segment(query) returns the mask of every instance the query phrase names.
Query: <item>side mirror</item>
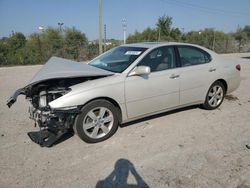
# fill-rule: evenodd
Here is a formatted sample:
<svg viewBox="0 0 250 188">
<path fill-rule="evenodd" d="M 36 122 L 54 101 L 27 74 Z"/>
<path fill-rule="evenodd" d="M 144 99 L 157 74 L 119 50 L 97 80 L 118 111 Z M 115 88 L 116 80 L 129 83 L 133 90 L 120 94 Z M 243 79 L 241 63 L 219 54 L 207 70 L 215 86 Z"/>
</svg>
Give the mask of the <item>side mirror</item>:
<svg viewBox="0 0 250 188">
<path fill-rule="evenodd" d="M 137 75 L 138 76 L 149 75 L 151 71 L 150 67 L 146 66 L 137 66 L 139 67 L 135 67 L 133 71 L 128 75 L 131 76 L 136 76 Z"/>
</svg>

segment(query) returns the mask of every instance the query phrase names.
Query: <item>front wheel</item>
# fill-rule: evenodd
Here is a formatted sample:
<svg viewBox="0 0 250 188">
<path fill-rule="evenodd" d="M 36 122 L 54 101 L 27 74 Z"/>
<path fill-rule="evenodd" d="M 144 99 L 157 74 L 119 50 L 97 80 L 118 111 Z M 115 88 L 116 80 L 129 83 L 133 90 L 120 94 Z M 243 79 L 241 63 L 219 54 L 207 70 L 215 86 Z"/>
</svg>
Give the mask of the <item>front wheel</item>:
<svg viewBox="0 0 250 188">
<path fill-rule="evenodd" d="M 89 103 L 82 108 L 82 113 L 79 114 L 76 118 L 74 126 L 74 130 L 83 141 L 90 143 L 95 143 L 100 142 L 107 139 L 113 135 L 116 131 L 118 127 L 118 116 L 117 111 L 118 111 L 114 105 L 108 101 L 104 100 L 96 100 Z"/>
<path fill-rule="evenodd" d="M 206 96 L 205 103 L 203 105 L 204 108 L 210 110 L 212 110 L 218 108 L 220 106 L 224 99 L 225 93 L 226 92 L 225 89 L 224 85 L 219 81 L 215 81 L 210 87 Z"/>
</svg>

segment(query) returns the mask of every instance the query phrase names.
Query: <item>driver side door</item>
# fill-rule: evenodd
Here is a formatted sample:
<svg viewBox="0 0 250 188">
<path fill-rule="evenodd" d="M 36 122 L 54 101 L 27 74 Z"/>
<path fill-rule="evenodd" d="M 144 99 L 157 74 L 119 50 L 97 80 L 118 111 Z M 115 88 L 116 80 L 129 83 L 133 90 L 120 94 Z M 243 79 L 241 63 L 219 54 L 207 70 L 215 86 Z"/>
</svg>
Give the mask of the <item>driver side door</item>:
<svg viewBox="0 0 250 188">
<path fill-rule="evenodd" d="M 125 81 L 125 95 L 127 111 L 128 117 L 129 119 L 164 110 L 165 109 L 177 106 L 179 105 L 179 76 L 180 78 L 179 70 L 177 67 L 174 47 L 165 46 L 165 47 L 156 48 L 150 52 L 139 62 L 137 66 L 143 65 L 144 66 L 149 66 L 151 69 L 151 73 L 147 75 L 128 76 Z"/>
</svg>

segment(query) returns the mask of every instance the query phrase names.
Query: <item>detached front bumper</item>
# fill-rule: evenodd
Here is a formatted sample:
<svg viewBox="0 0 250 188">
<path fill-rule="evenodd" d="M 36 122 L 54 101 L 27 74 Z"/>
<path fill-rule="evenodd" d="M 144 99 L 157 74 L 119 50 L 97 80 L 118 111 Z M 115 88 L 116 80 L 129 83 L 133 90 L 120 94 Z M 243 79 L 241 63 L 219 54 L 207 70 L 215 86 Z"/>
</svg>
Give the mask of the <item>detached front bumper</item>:
<svg viewBox="0 0 250 188">
<path fill-rule="evenodd" d="M 30 119 L 33 119 L 35 121 L 35 125 L 38 125 L 40 129 L 39 131 L 29 132 L 28 135 L 32 141 L 38 144 L 42 147 L 51 147 L 61 139 L 65 135 L 69 135 L 66 133 L 71 133 L 72 127 L 74 123 L 75 118 L 81 111 L 79 106 L 73 106 L 61 108 L 51 108 L 48 104 L 47 99 L 51 96 L 35 95 L 35 96 L 30 93 L 29 89 L 25 88 L 21 88 L 16 90 L 14 94 L 7 100 L 7 105 L 9 108 L 16 102 L 19 95 L 25 95 L 27 100 L 31 103 L 30 108 L 29 106 Z"/>
<path fill-rule="evenodd" d="M 68 133 L 72 132 L 72 126 L 74 122 L 76 115 L 81 112 L 79 108 L 78 107 L 74 108 L 62 109 L 48 109 L 44 110 L 36 109 L 30 107 L 29 112 L 30 110 L 30 118 L 33 119 L 40 128 L 40 130 L 35 132 L 29 132 L 28 135 L 32 141 L 38 144 L 42 147 L 50 147 L 52 146 L 65 135 Z"/>
</svg>

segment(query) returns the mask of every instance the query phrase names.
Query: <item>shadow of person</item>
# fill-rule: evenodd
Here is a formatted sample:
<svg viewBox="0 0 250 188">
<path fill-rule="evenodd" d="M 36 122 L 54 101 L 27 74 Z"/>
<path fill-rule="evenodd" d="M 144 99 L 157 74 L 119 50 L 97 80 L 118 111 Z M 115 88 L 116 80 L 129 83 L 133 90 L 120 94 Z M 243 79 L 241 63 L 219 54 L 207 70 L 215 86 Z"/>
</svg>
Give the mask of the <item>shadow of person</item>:
<svg viewBox="0 0 250 188">
<path fill-rule="evenodd" d="M 119 159 L 115 164 L 114 169 L 108 177 L 103 180 L 97 182 L 96 187 L 97 188 L 113 188 L 111 187 L 120 188 L 134 187 L 139 188 L 149 188 L 149 187 L 139 174 L 137 172 L 134 166 L 129 160 L 125 159 Z M 130 171 L 132 175 L 133 175 L 137 184 L 128 184 L 127 181 L 129 174 Z"/>
</svg>

